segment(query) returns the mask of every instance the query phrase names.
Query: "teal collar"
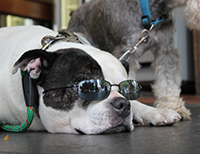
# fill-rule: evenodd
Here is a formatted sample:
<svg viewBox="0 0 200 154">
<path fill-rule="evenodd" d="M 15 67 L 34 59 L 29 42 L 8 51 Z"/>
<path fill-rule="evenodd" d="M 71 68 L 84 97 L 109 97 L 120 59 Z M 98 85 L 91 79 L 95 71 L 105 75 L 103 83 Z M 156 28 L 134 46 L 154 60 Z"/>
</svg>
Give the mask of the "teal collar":
<svg viewBox="0 0 200 154">
<path fill-rule="evenodd" d="M 159 17 L 157 20 L 153 21 L 152 21 L 151 17 L 151 13 L 150 9 L 149 0 L 140 0 L 141 9 L 143 14 L 142 18 L 142 22 L 143 26 L 147 29 L 151 29 L 150 28 L 152 25 L 155 26 L 164 20 L 162 17 Z"/>
</svg>

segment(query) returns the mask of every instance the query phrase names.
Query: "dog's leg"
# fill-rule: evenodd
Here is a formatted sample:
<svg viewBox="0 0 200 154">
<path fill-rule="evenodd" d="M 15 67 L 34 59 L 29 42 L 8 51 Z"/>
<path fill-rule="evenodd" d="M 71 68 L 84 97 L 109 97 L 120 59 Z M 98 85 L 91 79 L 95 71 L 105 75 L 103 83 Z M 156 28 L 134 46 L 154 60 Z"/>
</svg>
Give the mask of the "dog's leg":
<svg viewBox="0 0 200 154">
<path fill-rule="evenodd" d="M 136 73 L 139 68 L 140 70 L 141 65 L 140 67 L 139 60 L 139 58 L 143 55 L 146 50 L 144 50 L 138 49 L 137 52 L 136 52 L 130 56 L 129 61 L 128 60 L 129 64 L 130 69 L 129 67 L 130 72 L 129 70 L 129 76 L 128 74 L 129 78 L 129 79 L 136 80 Z"/>
<path fill-rule="evenodd" d="M 156 102 L 153 104 L 158 108 L 167 108 L 172 109 L 177 112 L 182 116 L 183 120 L 190 120 L 190 116 L 191 114 L 189 110 L 185 108 L 184 103 L 184 101 L 180 97 L 180 93 L 181 89 L 180 88 L 181 82 L 181 78 L 179 72 L 180 68 L 179 59 L 179 55 L 177 51 L 173 47 L 173 43 L 168 39 L 159 43 L 163 46 L 161 46 L 156 49 L 153 49 L 153 53 L 155 57 L 155 59 L 153 63 L 153 66 L 155 70 L 155 82 L 153 86 L 152 87 L 156 98 Z M 172 40 L 172 38 L 169 39 Z"/>
<path fill-rule="evenodd" d="M 129 66 L 131 71 L 129 71 L 129 78 L 133 80 L 137 79 L 136 78 L 136 73 L 137 71 L 140 67 L 140 65 L 137 59 L 130 58 L 132 59 L 129 61 Z"/>
<path fill-rule="evenodd" d="M 143 125 L 147 125 L 150 124 L 156 126 L 166 125 L 170 125 L 174 123 L 179 121 L 181 118 L 181 116 L 176 112 L 170 109 L 162 108 L 156 108 L 149 106 L 148 106 L 137 101 L 129 101 L 131 102 L 131 106 L 133 114 L 133 117 L 134 121 L 139 123 Z"/>
</svg>

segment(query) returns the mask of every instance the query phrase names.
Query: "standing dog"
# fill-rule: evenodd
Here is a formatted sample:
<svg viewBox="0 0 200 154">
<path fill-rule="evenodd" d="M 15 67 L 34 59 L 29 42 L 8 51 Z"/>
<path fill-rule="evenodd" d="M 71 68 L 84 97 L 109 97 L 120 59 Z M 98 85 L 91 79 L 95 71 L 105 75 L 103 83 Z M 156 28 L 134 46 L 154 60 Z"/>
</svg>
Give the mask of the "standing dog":
<svg viewBox="0 0 200 154">
<path fill-rule="evenodd" d="M 138 60 L 147 50 L 151 49 L 155 59 L 152 64 L 155 71 L 155 84 L 152 86 L 156 101 L 153 105 L 159 108 L 170 108 L 178 112 L 184 120 L 190 119 L 190 111 L 184 107 L 184 102 L 180 96 L 180 92 L 181 78 L 179 72 L 179 55 L 173 44 L 173 36 L 174 30 L 172 15 L 173 9 L 177 7 L 183 7 L 187 26 L 192 29 L 200 29 L 200 4 L 199 0 L 149 0 L 152 19 L 157 19 L 162 16 L 165 20 L 155 26 L 153 30 L 149 34 L 149 40 L 147 44 L 143 43 L 135 53 L 131 55 L 129 59 L 130 69 L 129 78 L 135 79 L 135 73 L 140 67 Z M 142 13 L 139 0 L 92 0 L 82 6 L 72 14 L 71 21 L 70 19 L 68 30 L 83 33 L 92 45 L 106 51 L 108 51 L 118 58 L 121 57 L 124 52 L 137 43 L 141 32 L 144 28 L 141 21 Z"/>
<path fill-rule="evenodd" d="M 31 130 L 46 130 L 53 133 L 78 133 L 91 134 L 110 133 L 126 131 L 132 131 L 134 127 L 132 123 L 133 119 L 143 124 L 164 125 L 172 124 L 180 120 L 180 115 L 176 112 L 170 109 L 159 109 L 144 105 L 134 100 L 129 101 L 125 95 L 131 92 L 126 85 L 133 86 L 127 82 L 127 74 L 121 63 L 113 56 L 107 52 L 104 52 L 92 46 L 75 43 L 58 41 L 50 46 L 47 50 L 41 50 L 41 46 L 40 42 L 43 37 L 47 35 L 56 36 L 57 32 L 38 26 L 26 26 L 28 27 L 18 26 L 20 27 L 0 28 L 0 67 L 0 124 L 9 124 L 13 125 L 20 124 L 26 119 L 26 107 L 23 94 L 20 71 L 17 72 L 18 68 L 28 72 L 37 87 L 39 95 L 39 101 L 38 109 L 39 117 L 36 115 L 30 128 Z M 95 95 L 91 91 L 96 92 L 100 95 Z M 120 87 L 125 89 L 119 92 Z M 88 93 L 91 93 L 90 97 L 87 97 Z M 100 88 L 105 86 L 106 89 Z M 138 90 L 135 86 L 136 93 Z M 106 95 L 106 97 L 101 97 Z"/>
</svg>

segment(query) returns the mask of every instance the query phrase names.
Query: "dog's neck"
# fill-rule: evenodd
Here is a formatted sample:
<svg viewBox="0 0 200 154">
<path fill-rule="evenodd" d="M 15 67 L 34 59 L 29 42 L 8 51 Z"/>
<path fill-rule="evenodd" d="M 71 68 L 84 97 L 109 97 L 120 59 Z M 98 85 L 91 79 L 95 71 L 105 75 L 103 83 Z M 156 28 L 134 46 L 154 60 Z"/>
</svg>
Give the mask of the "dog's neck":
<svg viewBox="0 0 200 154">
<path fill-rule="evenodd" d="M 73 33 L 72 33 L 65 29 L 61 29 L 61 31 L 60 29 L 58 35 L 54 37 L 55 36 L 50 36 L 48 35 L 43 37 L 41 41 L 42 45 L 42 50 L 45 50 L 49 48 L 49 46 L 53 45 L 55 43 L 60 41 L 73 42 L 84 44 L 85 43 L 81 41 L 78 33 L 78 35 L 77 35 Z"/>
<path fill-rule="evenodd" d="M 158 1 L 152 0 L 154 1 L 149 1 L 151 9 L 152 16 L 152 20 L 154 20 L 160 16 L 162 16 L 165 20 L 166 21 L 171 20 L 172 18 L 172 13 L 175 8 L 180 7 L 184 8 L 188 7 L 192 5 L 191 3 L 195 3 L 196 2 L 192 2 L 197 0 L 170 0 Z M 183 13 L 186 14 L 186 12 Z"/>
</svg>

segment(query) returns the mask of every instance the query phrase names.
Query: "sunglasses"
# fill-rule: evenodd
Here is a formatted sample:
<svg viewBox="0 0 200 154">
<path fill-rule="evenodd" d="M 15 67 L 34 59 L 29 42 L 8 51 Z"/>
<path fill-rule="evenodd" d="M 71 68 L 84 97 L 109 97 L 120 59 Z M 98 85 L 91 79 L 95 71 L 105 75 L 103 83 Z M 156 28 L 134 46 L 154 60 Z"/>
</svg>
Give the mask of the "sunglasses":
<svg viewBox="0 0 200 154">
<path fill-rule="evenodd" d="M 80 82 L 76 85 L 61 87 L 46 90 L 42 93 L 48 93 L 46 92 L 58 89 L 64 89 L 68 88 L 77 87 L 79 97 L 86 100 L 103 100 L 107 98 L 110 94 L 112 85 L 113 86 L 117 86 L 118 88 L 119 93 L 129 100 L 135 100 L 139 98 L 140 96 L 140 91 L 141 87 L 136 81 L 132 80 L 127 80 L 123 81 L 118 84 L 112 84 L 105 80 L 99 80 L 101 79 L 94 80 L 96 79 L 92 79 L 90 80 L 85 80 Z"/>
</svg>

